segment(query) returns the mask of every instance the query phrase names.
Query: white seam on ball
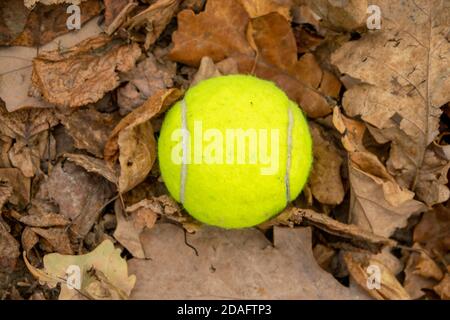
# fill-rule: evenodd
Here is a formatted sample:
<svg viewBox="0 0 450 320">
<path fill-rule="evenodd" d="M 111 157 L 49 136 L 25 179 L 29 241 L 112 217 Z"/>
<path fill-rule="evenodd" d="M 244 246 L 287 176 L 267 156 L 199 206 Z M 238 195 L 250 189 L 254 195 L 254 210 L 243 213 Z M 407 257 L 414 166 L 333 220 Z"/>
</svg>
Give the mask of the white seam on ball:
<svg viewBox="0 0 450 320">
<path fill-rule="evenodd" d="M 287 150 L 286 171 L 285 175 L 286 195 L 286 203 L 289 204 L 290 200 L 290 176 L 289 176 L 291 164 L 292 150 L 292 135 L 294 118 L 293 117 L 292 111 L 288 106 L 288 122 L 287 143 Z"/>
<path fill-rule="evenodd" d="M 186 101 L 184 98 L 181 102 L 181 111 L 182 129 L 183 133 L 182 138 L 182 153 L 183 151 L 182 159 L 180 189 L 180 203 L 184 204 L 185 196 L 185 189 L 187 170 L 188 145 L 188 141 L 189 135 L 188 136 L 187 117 L 187 106 Z"/>
</svg>

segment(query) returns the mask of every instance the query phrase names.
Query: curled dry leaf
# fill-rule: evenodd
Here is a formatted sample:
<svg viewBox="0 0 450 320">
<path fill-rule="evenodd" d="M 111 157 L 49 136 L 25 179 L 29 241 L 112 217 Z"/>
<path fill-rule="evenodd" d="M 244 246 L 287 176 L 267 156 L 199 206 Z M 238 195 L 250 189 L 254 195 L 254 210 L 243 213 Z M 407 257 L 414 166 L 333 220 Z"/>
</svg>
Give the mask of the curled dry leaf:
<svg viewBox="0 0 450 320">
<path fill-rule="evenodd" d="M 56 50 L 42 53 L 33 60 L 33 68 L 32 81 L 34 86 L 39 89 L 46 101 L 64 107 L 79 107 L 90 103 L 94 103 L 101 99 L 105 93 L 114 89 L 120 84 L 117 72 L 125 72 L 131 70 L 134 66 L 141 53 L 139 46 L 134 43 L 128 45 L 104 35 L 87 39 L 73 47 L 62 51 Z"/>
<path fill-rule="evenodd" d="M 117 174 L 111 167 L 106 164 L 104 160 L 99 159 L 89 156 L 81 154 L 64 154 L 65 158 L 79 166 L 83 167 L 87 172 L 92 172 L 97 174 L 105 178 L 109 181 L 116 185 L 117 183 Z"/>
<path fill-rule="evenodd" d="M 332 205 L 337 205 L 341 203 L 345 195 L 344 187 L 342 182 L 341 173 L 341 166 L 343 162 L 341 154 L 338 150 L 331 137 L 326 134 L 322 127 L 310 121 L 310 129 L 313 140 L 314 147 L 313 152 L 314 156 L 313 167 L 310 175 L 309 182 L 313 196 L 321 203 Z"/>
<path fill-rule="evenodd" d="M 73 250 L 71 246 L 70 240 L 66 228 L 59 228 L 55 227 L 47 229 L 41 228 L 32 227 L 31 230 L 41 238 L 42 244 L 45 249 L 45 251 L 50 252 L 58 252 L 62 254 L 73 254 Z"/>
<path fill-rule="evenodd" d="M 450 274 L 448 273 L 446 273 L 446 274 L 442 281 L 437 285 L 433 288 L 436 293 L 444 300 L 450 300 Z"/>
<path fill-rule="evenodd" d="M 117 227 L 114 233 L 114 238 L 118 240 L 133 256 L 133 257 L 142 259 L 146 258 L 141 241 L 141 235 L 146 228 L 152 228 L 154 225 L 158 216 L 151 206 L 149 206 L 147 201 L 144 200 L 132 206 L 126 208 L 126 213 L 123 212 L 120 200 L 116 200 L 115 206 L 115 210 L 117 222 Z"/>
<path fill-rule="evenodd" d="M 0 181 L 7 181 L 12 186 L 13 192 L 8 201 L 13 204 L 23 208 L 29 203 L 31 195 L 31 182 L 30 178 L 25 177 L 19 169 L 15 168 L 0 168 Z"/>
<path fill-rule="evenodd" d="M 38 269 L 32 266 L 24 255 L 25 263 L 30 271 L 36 278 L 52 287 L 61 282 L 61 291 L 59 299 L 81 299 L 86 297 L 94 299 L 102 298 L 117 299 L 126 299 L 135 285 L 136 279 L 134 275 L 128 276 L 128 269 L 126 261 L 120 255 L 120 249 L 115 249 L 113 244 L 110 240 L 105 240 L 93 251 L 84 255 L 73 256 L 54 253 L 44 256 L 43 260 L 44 268 Z M 79 267 L 81 274 L 81 288 L 79 291 L 71 289 L 66 285 L 68 276 L 73 270 L 73 266 Z M 99 295 L 97 289 L 99 286 L 107 291 Z M 72 265 L 72 269 L 68 268 Z"/>
<path fill-rule="evenodd" d="M 129 261 L 130 270 L 140 279 L 130 298 L 137 299 L 297 299 L 357 299 L 361 297 L 355 295 L 336 281 L 333 277 L 318 266 L 312 253 L 311 232 L 310 228 L 274 228 L 274 245 L 268 241 L 260 231 L 253 229 L 230 230 L 208 227 L 202 228 L 193 235 L 184 235 L 183 230 L 172 224 L 156 224 L 154 228 L 146 231 L 142 238 L 146 256 L 151 257 L 149 260 L 133 259 Z M 191 245 L 185 245 L 185 241 Z"/>
<path fill-rule="evenodd" d="M 351 222 L 378 235 L 389 237 L 395 230 L 406 226 L 408 218 L 412 215 L 425 211 L 427 207 L 422 203 L 414 199 L 414 193 L 407 189 L 401 187 L 379 159 L 365 148 L 363 141 L 363 136 L 367 132 L 364 124 L 355 120 L 349 119 L 342 115 L 338 108 L 334 108 L 333 121 L 336 128 L 343 134 L 342 143 L 349 153 L 348 165 L 350 185 L 350 218 Z"/>
<path fill-rule="evenodd" d="M 365 290 L 373 297 L 379 300 L 407 300 L 412 299 L 403 287 L 398 281 L 393 273 L 384 265 L 379 261 L 375 259 L 370 255 L 351 252 L 346 252 L 344 255 L 344 260 L 351 276 L 361 288 Z M 371 279 L 369 279 L 370 274 L 367 272 L 369 266 L 375 270 L 379 271 L 379 287 L 369 288 L 368 284 Z"/>
<path fill-rule="evenodd" d="M 322 0 L 308 0 L 307 2 L 315 14 L 319 15 L 322 19 L 321 26 L 338 31 L 352 31 L 366 25 L 367 17 L 367 9 L 369 4 L 367 0 L 352 0 L 344 1 Z"/>
<path fill-rule="evenodd" d="M 19 247 L 19 243 L 15 239 L 9 232 L 5 224 L 4 226 L 0 215 L 0 272 L 12 272 L 16 265 L 17 259 L 20 255 Z"/>
<path fill-rule="evenodd" d="M 174 86 L 173 79 L 176 73 L 176 64 L 172 62 L 164 64 L 157 61 L 153 54 L 149 54 L 149 57 L 138 63 L 136 67 L 121 76 L 122 82 L 129 81 L 126 85 L 118 89 L 117 94 L 117 102 L 120 108 L 120 113 L 124 115 L 130 112 L 144 103 L 145 101 L 159 90 L 167 89 Z"/>
<path fill-rule="evenodd" d="M 110 133 L 119 121 L 120 117 L 116 113 L 110 114 L 99 112 L 92 108 L 85 109 L 79 109 L 67 115 L 60 115 L 61 122 L 67 130 L 68 134 L 73 138 L 75 147 L 85 150 L 99 158 L 103 158 L 103 150 Z"/>
<path fill-rule="evenodd" d="M 440 107 L 450 101 L 450 72 L 447 58 L 450 52 L 450 43 L 446 37 L 450 23 L 448 16 L 448 7 L 445 1 L 403 2 L 394 2 L 386 0 L 377 0 L 372 3 L 378 5 L 383 13 L 383 26 L 379 32 L 365 34 L 357 41 L 348 42 L 335 52 L 332 57 L 332 62 L 344 73 L 364 83 L 351 87 L 344 95 L 343 107 L 349 116 L 359 116 L 377 131 L 379 137 L 383 137 L 386 142 L 391 141 L 390 158 L 387 163 L 389 172 L 394 175 L 399 184 L 414 191 L 424 182 L 421 175 L 428 170 L 425 159 L 428 146 L 438 134 L 439 117 L 441 113 Z M 429 180 L 426 179 L 424 189 L 429 188 Z M 447 183 L 437 179 L 436 184 Z"/>
<path fill-rule="evenodd" d="M 245 9 L 238 0 L 223 1 L 209 0 L 206 6 L 206 10 L 196 15 L 191 10 L 184 10 L 178 16 L 178 29 L 173 35 L 174 47 L 169 55 L 173 60 L 197 67 L 204 56 L 209 56 L 215 63 L 231 57 L 237 62 L 239 72 L 250 74 L 276 82 L 290 97 L 300 105 L 310 117 L 321 117 L 331 113 L 332 100 L 338 97 L 341 83 L 329 72 L 322 70 L 312 54 L 305 54 L 298 60 L 297 54 L 296 40 L 289 22 L 280 14 L 274 12 L 251 20 Z"/>
<path fill-rule="evenodd" d="M 131 29 L 138 28 L 145 25 L 146 31 L 146 38 L 144 46 L 147 49 L 156 41 L 169 23 L 177 11 L 182 0 L 157 0 L 145 10 L 128 20 L 124 27 Z"/>
<path fill-rule="evenodd" d="M 0 176 L 0 213 L 2 209 L 5 203 L 6 203 L 13 193 L 13 188 L 9 181 L 7 179 L 3 180 Z"/>
<path fill-rule="evenodd" d="M 156 141 L 150 119 L 166 111 L 183 94 L 179 89 L 170 89 L 168 90 L 161 90 L 157 92 L 146 101 L 143 105 L 136 109 L 121 120 L 113 130 L 105 147 L 104 154 L 104 158 L 110 165 L 114 165 L 117 160 L 119 160 L 120 168 L 120 174 L 118 184 L 119 192 L 123 193 L 131 189 L 144 180 L 150 171 L 156 159 Z"/>
<path fill-rule="evenodd" d="M 83 239 L 92 227 L 99 216 L 103 207 L 109 200 L 113 194 L 113 189 L 111 184 L 106 180 L 96 174 L 89 173 L 80 167 L 68 161 L 64 163 L 60 162 L 55 165 L 48 178 L 40 187 L 37 198 L 44 199 L 48 199 L 58 204 L 60 214 L 71 220 L 70 230 L 76 238 Z"/>
<path fill-rule="evenodd" d="M 448 206 L 438 205 L 432 209 L 424 213 L 421 220 L 414 229 L 413 236 L 413 240 L 419 243 L 429 252 L 434 255 L 443 256 L 450 250 L 450 210 Z"/>
</svg>

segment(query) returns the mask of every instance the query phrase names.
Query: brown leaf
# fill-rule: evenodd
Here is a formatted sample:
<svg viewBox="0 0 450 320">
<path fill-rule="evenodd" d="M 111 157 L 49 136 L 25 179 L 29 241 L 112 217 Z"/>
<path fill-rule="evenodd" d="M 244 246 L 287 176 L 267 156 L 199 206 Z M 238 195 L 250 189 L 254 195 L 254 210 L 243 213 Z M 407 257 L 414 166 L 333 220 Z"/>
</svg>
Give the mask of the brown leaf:
<svg viewBox="0 0 450 320">
<path fill-rule="evenodd" d="M 103 207 L 109 200 L 112 195 L 112 189 L 111 184 L 101 177 L 95 174 L 88 173 L 78 166 L 69 162 L 57 163 L 53 169 L 48 179 L 42 184 L 36 197 L 43 199 L 49 199 L 57 203 L 61 214 L 72 221 L 70 229 L 74 234 L 76 238 L 83 238 L 92 227 L 99 216 Z"/>
<path fill-rule="evenodd" d="M 440 295 L 441 299 L 446 300 L 450 300 L 450 276 L 447 272 L 444 278 L 439 284 L 434 287 L 435 292 Z"/>
<path fill-rule="evenodd" d="M 104 0 L 105 12 L 105 26 L 110 26 L 117 17 L 126 6 L 131 2 L 133 1 L 130 0 Z"/>
<path fill-rule="evenodd" d="M 145 255 L 141 241 L 141 236 L 145 229 L 152 228 L 155 223 L 158 216 L 152 208 L 148 206 L 148 202 L 144 200 L 130 207 L 126 207 L 126 213 L 123 212 L 120 201 L 116 199 L 115 208 L 117 223 L 117 227 L 114 233 L 114 238 L 116 239 L 136 258 L 144 259 Z"/>
<path fill-rule="evenodd" d="M 3 19 L 0 23 L 0 30 L 2 30 L 0 38 L 0 45 L 25 46 L 32 47 L 41 46 L 51 41 L 58 36 L 69 32 L 70 31 L 67 27 L 67 6 L 63 5 L 54 5 L 50 6 L 38 5 L 32 10 L 28 9 L 24 6 L 23 0 L 11 0 L 0 3 L 0 15 Z M 100 13 L 101 7 L 99 0 L 89 0 L 80 3 L 80 18 L 81 24 L 83 24 Z"/>
<path fill-rule="evenodd" d="M 442 205 L 438 205 L 423 214 L 421 221 L 417 225 L 414 230 L 413 236 L 414 242 L 418 242 L 429 252 L 433 254 L 435 253 L 439 255 L 444 256 L 450 249 L 450 209 Z"/>
<path fill-rule="evenodd" d="M 362 288 L 368 292 L 373 297 L 379 300 L 409 300 L 411 298 L 389 269 L 379 261 L 373 258 L 369 255 L 350 252 L 346 252 L 344 255 L 344 260 L 347 266 L 349 272 L 352 277 L 358 284 Z M 380 272 L 380 278 L 379 280 L 380 288 L 369 289 L 368 284 L 369 277 L 368 268 L 370 266 L 377 268 Z"/>
<path fill-rule="evenodd" d="M 106 179 L 116 185 L 117 183 L 117 173 L 106 164 L 104 160 L 99 159 L 85 155 L 81 154 L 64 154 L 64 157 L 71 161 L 77 165 L 82 167 L 88 172 L 92 172 L 98 174 Z"/>
<path fill-rule="evenodd" d="M 28 226 L 35 227 L 56 227 L 67 226 L 71 222 L 61 214 L 49 213 L 42 215 L 29 215 L 23 216 L 18 220 L 22 223 Z"/>
<path fill-rule="evenodd" d="M 23 175 L 19 169 L 13 168 L 0 168 L 0 181 L 8 181 L 13 188 L 13 192 L 10 198 L 9 197 L 9 202 L 20 207 L 25 207 L 29 203 L 31 194 L 30 192 L 31 186 L 31 180 Z"/>
<path fill-rule="evenodd" d="M 130 71 L 141 54 L 141 50 L 137 44 L 124 45 L 119 41 L 114 41 L 106 35 L 86 39 L 75 46 L 64 51 L 56 50 L 42 53 L 33 60 L 33 72 L 32 77 L 33 85 L 38 88 L 48 102 L 65 107 L 79 107 L 90 103 L 94 103 L 101 99 L 105 93 L 114 89 L 119 85 L 118 72 Z"/>
<path fill-rule="evenodd" d="M 125 27 L 129 29 L 133 29 L 138 28 L 142 26 L 146 26 L 146 38 L 144 47 L 147 49 L 156 41 L 177 11 L 182 0 L 158 0 L 150 6 L 145 10 L 133 17 L 126 23 Z"/>
<path fill-rule="evenodd" d="M 39 236 L 29 227 L 25 227 L 25 228 L 22 233 L 21 237 L 21 241 L 23 249 L 26 253 L 27 256 L 30 256 L 30 252 L 33 247 L 39 242 Z"/>
<path fill-rule="evenodd" d="M 32 59 L 37 56 L 38 51 L 42 51 L 58 49 L 62 51 L 66 48 L 74 45 L 82 40 L 94 35 L 100 34 L 101 30 L 94 19 L 83 26 L 79 31 L 66 34 L 39 48 L 11 47 L 0 48 L 0 66 L 1 74 L 0 97 L 4 100 L 6 107 L 10 112 L 25 107 L 53 107 L 52 105 L 40 99 L 40 95 L 32 85 L 31 79 L 32 71 Z"/>
<path fill-rule="evenodd" d="M 314 156 L 313 167 L 310 175 L 309 182 L 313 196 L 321 203 L 332 205 L 337 205 L 341 203 L 345 195 L 344 187 L 342 182 L 341 173 L 341 166 L 343 162 L 342 157 L 330 136 L 326 134 L 322 127 L 310 121 L 310 130 L 313 140 L 314 147 L 313 152 Z"/>
<path fill-rule="evenodd" d="M 246 11 L 238 1 L 234 0 L 227 1 L 213 0 L 208 0 L 206 6 L 206 10 L 196 15 L 192 10 L 183 10 L 178 15 L 178 30 L 173 33 L 173 40 L 174 46 L 170 54 L 171 58 L 176 61 L 193 66 L 198 66 L 203 56 L 209 56 L 216 62 L 240 53 L 254 58 L 254 53 L 247 41 L 246 36 L 246 29 L 249 22 L 249 17 Z"/>
<path fill-rule="evenodd" d="M 0 177 L 0 212 L 5 204 L 11 196 L 13 193 L 13 188 L 11 184 L 10 184 L 8 180 L 2 180 Z"/>
<path fill-rule="evenodd" d="M 124 115 L 130 112 L 144 103 L 147 99 L 153 95 L 159 90 L 167 89 L 174 86 L 173 79 L 176 73 L 176 63 L 165 64 L 159 63 L 151 53 L 148 58 L 137 64 L 137 66 L 130 71 L 122 75 L 121 76 L 122 81 L 129 81 L 126 85 L 118 89 L 117 94 L 117 102 L 120 108 L 120 113 Z"/>
<path fill-rule="evenodd" d="M 181 96 L 182 92 L 177 89 L 171 89 L 167 90 L 160 90 L 152 96 L 141 106 L 123 118 L 113 130 L 105 147 L 104 154 L 104 159 L 113 166 L 118 158 L 120 165 L 119 192 L 125 192 L 131 189 L 144 180 L 150 171 L 156 159 L 156 142 L 151 124 L 149 120 L 165 111 Z"/>
<path fill-rule="evenodd" d="M 119 116 L 116 114 L 101 113 L 92 108 L 85 109 L 79 109 L 68 115 L 60 115 L 61 121 L 67 130 L 68 134 L 74 139 L 74 143 L 77 148 L 80 149 L 86 150 L 92 154 L 100 158 L 103 157 L 103 150 L 110 133 L 120 120 Z"/>
<path fill-rule="evenodd" d="M 352 31 L 366 25 L 368 4 L 367 0 L 349 0 L 344 2 L 340 1 L 324 0 L 316 0 L 312 1 L 307 1 L 313 11 L 322 18 L 322 26 L 328 28 L 338 31 Z"/>
<path fill-rule="evenodd" d="M 38 228 L 32 227 L 31 230 L 39 236 L 45 240 L 45 244 L 50 246 L 48 249 L 49 252 L 57 252 L 63 254 L 74 254 L 71 246 L 69 237 L 65 228 L 56 228 L 56 227 L 48 229 Z"/>
<path fill-rule="evenodd" d="M 390 173 L 394 175 L 400 186 L 416 190 L 421 182 L 421 174 L 427 170 L 425 165 L 426 149 L 438 134 L 439 117 L 441 113 L 440 107 L 450 100 L 450 72 L 446 58 L 450 50 L 450 42 L 445 38 L 450 24 L 447 5 L 441 1 L 428 1 L 418 4 L 413 1 L 403 2 L 394 2 L 386 0 L 377 0 L 372 3 L 378 5 L 383 13 L 383 26 L 379 32 L 366 33 L 357 41 L 348 42 L 333 54 L 332 61 L 342 72 L 364 83 L 351 87 L 344 95 L 343 107 L 349 116 L 359 116 L 377 131 L 379 136 L 391 142 L 390 157 L 387 166 Z"/>
<path fill-rule="evenodd" d="M 251 299 L 276 299 L 356 299 L 360 298 L 352 294 L 329 274 L 319 267 L 313 257 L 311 242 L 311 230 L 307 228 L 290 229 L 274 228 L 275 247 L 266 239 L 262 233 L 254 229 L 230 230 L 215 228 L 202 228 L 194 235 L 186 235 L 189 246 L 185 245 L 183 230 L 171 224 L 157 224 L 154 228 L 147 230 L 143 236 L 145 255 L 151 257 L 151 260 L 132 259 L 129 263 L 130 271 L 136 274 L 139 280 L 131 296 L 132 299 Z"/>
<path fill-rule="evenodd" d="M 13 271 L 16 265 L 16 261 L 20 254 L 19 247 L 19 243 L 15 239 L 9 232 L 3 224 L 0 215 L 0 271 L 3 272 L 8 272 L 8 273 Z"/>
<path fill-rule="evenodd" d="M 293 2 L 292 0 L 239 0 L 244 7 L 251 18 L 255 18 L 258 17 L 263 16 L 270 13 L 276 12 L 281 15 L 287 20 L 290 21 L 291 19 L 290 9 L 291 9 Z"/>
</svg>

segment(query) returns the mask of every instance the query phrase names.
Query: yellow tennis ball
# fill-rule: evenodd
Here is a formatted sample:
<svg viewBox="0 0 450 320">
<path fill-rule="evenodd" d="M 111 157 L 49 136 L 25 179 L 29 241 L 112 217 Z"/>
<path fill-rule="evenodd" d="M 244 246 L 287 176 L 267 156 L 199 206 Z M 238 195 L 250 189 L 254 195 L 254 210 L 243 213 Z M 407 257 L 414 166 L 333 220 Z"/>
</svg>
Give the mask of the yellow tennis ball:
<svg viewBox="0 0 450 320">
<path fill-rule="evenodd" d="M 263 222 L 281 212 L 287 204 L 298 196 L 307 180 L 312 162 L 312 143 L 307 122 L 300 108 L 285 95 L 274 83 L 246 75 L 232 75 L 213 78 L 201 82 L 186 92 L 184 99 L 178 102 L 169 110 L 164 119 L 158 143 L 158 153 L 162 177 L 171 195 L 195 218 L 204 223 L 225 228 L 236 228 L 251 227 Z"/>
</svg>

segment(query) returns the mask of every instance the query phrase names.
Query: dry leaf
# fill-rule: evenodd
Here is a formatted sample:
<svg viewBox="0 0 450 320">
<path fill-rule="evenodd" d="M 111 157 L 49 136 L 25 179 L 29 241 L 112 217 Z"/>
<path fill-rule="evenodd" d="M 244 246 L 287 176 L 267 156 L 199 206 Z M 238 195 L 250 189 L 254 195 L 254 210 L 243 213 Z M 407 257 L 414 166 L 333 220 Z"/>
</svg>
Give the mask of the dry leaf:
<svg viewBox="0 0 450 320">
<path fill-rule="evenodd" d="M 92 108 L 85 109 L 79 109 L 68 115 L 60 115 L 61 121 L 68 133 L 74 139 L 74 145 L 79 149 L 87 150 L 89 152 L 99 158 L 103 157 L 103 150 L 110 133 L 120 120 L 119 116 L 116 114 L 101 113 Z"/>
<path fill-rule="evenodd" d="M 44 269 L 41 270 L 34 267 L 24 258 L 28 268 L 33 275 L 42 282 L 46 283 L 50 286 L 54 286 L 58 283 L 62 284 L 59 299 L 63 300 L 76 299 L 80 299 L 80 295 L 77 290 L 70 289 L 66 284 L 69 271 L 71 266 L 76 266 L 80 268 L 81 276 L 81 298 L 87 297 L 94 299 L 102 297 L 105 298 L 105 292 L 100 296 L 96 295 L 96 286 L 100 286 L 107 289 L 106 296 L 112 299 L 126 299 L 135 285 L 136 279 L 134 275 L 128 276 L 128 268 L 126 262 L 120 255 L 120 250 L 114 248 L 112 241 L 104 241 L 93 251 L 85 255 L 73 256 L 54 253 L 46 255 L 43 260 L 44 265 Z"/>
<path fill-rule="evenodd" d="M 0 168 L 0 181 L 7 181 L 13 187 L 13 192 L 11 196 L 8 201 L 13 204 L 23 208 L 29 203 L 31 195 L 31 180 L 23 175 L 19 169 L 13 168 Z"/>
<path fill-rule="evenodd" d="M 64 157 L 71 161 L 77 165 L 82 167 L 88 172 L 92 172 L 98 174 L 106 179 L 116 185 L 117 183 L 117 173 L 106 164 L 103 160 L 81 154 L 64 154 Z"/>
<path fill-rule="evenodd" d="M 290 9 L 291 9 L 293 0 L 239 0 L 244 7 L 251 18 L 255 18 L 258 17 L 263 16 L 270 13 L 276 12 L 281 15 L 287 20 L 290 21 L 291 19 Z"/>
<path fill-rule="evenodd" d="M 49 213 L 41 215 L 29 215 L 23 216 L 18 220 L 22 223 L 28 226 L 35 227 L 58 227 L 67 226 L 71 222 L 61 214 Z"/>
<path fill-rule="evenodd" d="M 146 228 L 152 228 L 155 223 L 158 216 L 154 210 L 148 206 L 148 202 L 144 200 L 130 207 L 126 207 L 126 213 L 123 212 L 120 201 L 116 199 L 115 210 L 117 222 L 117 227 L 113 234 L 115 239 L 116 239 L 136 258 L 144 259 L 145 255 L 141 241 L 141 235 Z"/>
<path fill-rule="evenodd" d="M 411 298 L 389 269 L 380 262 L 369 255 L 350 252 L 346 252 L 344 255 L 344 260 L 347 266 L 349 272 L 352 277 L 358 284 L 362 288 L 368 292 L 373 297 L 379 300 L 409 300 Z M 380 278 L 379 280 L 380 288 L 374 288 L 372 289 L 368 287 L 368 283 L 370 275 L 368 269 L 369 265 L 376 268 L 380 271 Z"/>
<path fill-rule="evenodd" d="M 308 3 L 315 14 L 319 15 L 322 19 L 321 25 L 324 27 L 339 31 L 352 31 L 366 25 L 367 15 L 367 9 L 369 5 L 367 0 L 348 0 L 344 1 L 324 0 L 309 0 Z"/>
<path fill-rule="evenodd" d="M 138 63 L 136 67 L 121 76 L 122 82 L 129 81 L 126 85 L 118 89 L 117 94 L 117 102 L 120 108 L 120 113 L 124 115 L 130 112 L 144 103 L 145 101 L 159 90 L 168 89 L 174 86 L 173 79 L 176 73 L 176 63 L 165 64 L 159 63 L 151 53 L 149 57 Z"/>
<path fill-rule="evenodd" d="M 104 0 L 105 12 L 105 26 L 110 26 L 126 6 L 131 2 L 133 1 L 129 0 Z"/>
<path fill-rule="evenodd" d="M 383 25 L 380 31 L 365 34 L 357 41 L 349 41 L 333 54 L 332 61 L 342 72 L 365 83 L 353 86 L 345 93 L 343 104 L 346 113 L 351 116 L 359 116 L 376 130 L 387 141 L 391 141 L 390 158 L 388 162 L 388 168 L 400 185 L 415 191 L 422 182 L 421 176 L 427 169 L 425 163 L 426 149 L 438 134 L 439 117 L 441 113 L 440 107 L 450 100 L 450 72 L 447 58 L 450 52 L 450 42 L 445 38 L 450 24 L 449 11 L 445 1 L 425 1 L 418 4 L 414 1 L 396 2 L 385 0 L 378 0 L 371 3 L 379 6 L 383 15 Z M 442 180 L 433 183 L 442 184 Z"/>
<path fill-rule="evenodd" d="M 113 193 L 111 184 L 101 177 L 95 174 L 88 173 L 78 166 L 70 162 L 58 163 L 53 169 L 47 180 L 41 186 L 36 198 L 49 199 L 58 204 L 60 214 L 72 221 L 70 228 L 76 238 L 83 239 L 92 227 L 99 216 L 103 207 L 109 200 Z"/>
<path fill-rule="evenodd" d="M 33 69 L 32 80 L 33 84 L 42 94 L 45 100 L 55 105 L 66 107 L 79 107 L 90 103 L 94 103 L 101 99 L 106 93 L 114 89 L 120 84 L 117 72 L 125 72 L 132 69 L 141 54 L 141 50 L 137 44 L 124 45 L 119 41 L 114 41 L 106 35 L 86 39 L 73 47 L 62 51 L 56 50 L 42 53 L 37 57 L 33 59 Z"/>
<path fill-rule="evenodd" d="M 186 245 L 182 229 L 170 224 L 158 224 L 153 228 L 146 231 L 143 237 L 145 254 L 152 260 L 132 259 L 129 263 L 130 270 L 137 275 L 138 281 L 131 297 L 135 299 L 274 299 L 353 299 L 359 298 L 337 282 L 333 277 L 318 266 L 312 254 L 311 237 L 311 230 L 307 228 L 292 229 L 274 228 L 275 247 L 256 229 L 227 230 L 209 227 L 200 229 L 195 235 L 187 235 L 186 241 L 190 246 Z"/>
<path fill-rule="evenodd" d="M 147 49 L 156 41 L 177 11 L 182 0 L 158 0 L 146 9 L 130 19 L 124 27 L 128 28 L 129 30 L 145 26 L 146 32 L 146 38 L 144 46 Z"/>
<path fill-rule="evenodd" d="M 63 254 L 73 254 L 73 251 L 67 231 L 65 228 L 59 228 L 55 227 L 47 229 L 39 228 L 32 227 L 31 230 L 45 241 L 43 246 L 47 247 L 45 251 L 52 252 L 57 252 Z"/>
<path fill-rule="evenodd" d="M 2 224 L 1 214 L 0 217 L 0 272 L 11 272 L 15 269 L 17 259 L 20 255 L 19 244 L 6 228 L 6 226 Z"/>
<path fill-rule="evenodd" d="M 4 100 L 8 111 L 13 111 L 23 107 L 52 107 L 52 105 L 40 99 L 40 95 L 31 87 L 32 63 L 32 59 L 37 56 L 38 48 L 13 47 L 8 48 L 0 48 L 0 68 L 1 72 L 0 83 L 0 98 Z M 69 33 L 55 39 L 50 43 L 38 49 L 42 51 L 58 49 L 62 51 L 66 48 L 74 45 L 82 40 L 102 32 L 95 20 L 91 20 L 78 31 Z"/>
<path fill-rule="evenodd" d="M 25 6 L 31 9 L 38 3 L 40 3 L 44 5 L 48 5 L 59 4 L 63 3 L 79 5 L 84 1 L 87 1 L 85 0 L 25 0 L 23 1 L 25 5 Z"/>
<path fill-rule="evenodd" d="M 443 256 L 450 250 L 450 209 L 441 205 L 437 205 L 431 210 L 424 213 L 421 220 L 414 229 L 413 237 L 414 241 L 420 243 L 429 253 L 436 254 Z"/>
<path fill-rule="evenodd" d="M 441 299 L 446 300 L 450 300 L 450 276 L 447 272 L 444 278 L 439 284 L 434 287 L 435 292 L 440 295 Z"/>
<path fill-rule="evenodd" d="M 0 176 L 0 212 L 5 204 L 11 196 L 13 193 L 13 188 L 9 181 L 7 179 L 3 180 Z"/>
<path fill-rule="evenodd" d="M 123 193 L 131 189 L 143 181 L 150 171 L 156 159 L 156 143 L 150 119 L 166 111 L 181 96 L 182 92 L 177 89 L 171 89 L 167 90 L 160 90 L 152 96 L 141 106 L 123 118 L 113 130 L 105 147 L 104 154 L 104 158 L 112 166 L 118 158 L 120 165 L 120 174 L 118 184 L 119 192 Z"/>
<path fill-rule="evenodd" d="M 313 150 L 314 159 L 313 163 L 313 167 L 310 175 L 309 182 L 313 196 L 321 203 L 332 205 L 337 205 L 341 203 L 345 195 L 344 187 L 342 182 L 341 173 L 341 166 L 343 162 L 341 154 L 329 135 L 318 125 L 310 121 L 310 130 L 313 140 L 314 149 Z"/>
</svg>

